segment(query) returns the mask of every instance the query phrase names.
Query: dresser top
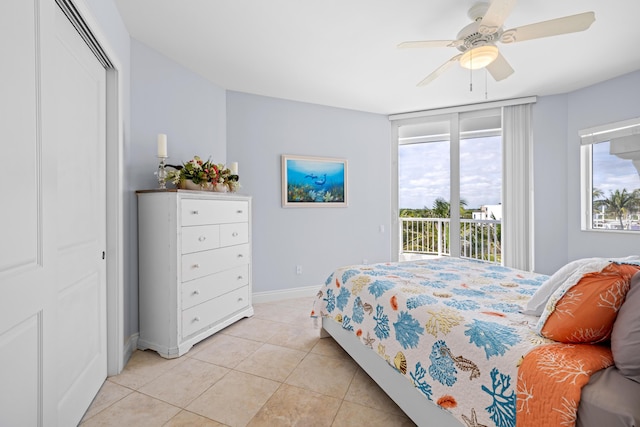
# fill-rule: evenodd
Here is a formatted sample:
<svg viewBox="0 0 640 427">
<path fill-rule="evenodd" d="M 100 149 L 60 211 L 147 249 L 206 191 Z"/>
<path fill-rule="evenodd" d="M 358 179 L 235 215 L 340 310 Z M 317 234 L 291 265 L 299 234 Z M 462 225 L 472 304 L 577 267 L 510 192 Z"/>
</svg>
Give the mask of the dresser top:
<svg viewBox="0 0 640 427">
<path fill-rule="evenodd" d="M 190 190 L 178 189 L 159 189 L 137 190 L 136 191 L 137 196 L 148 195 L 169 195 L 193 197 L 201 197 L 218 199 L 241 200 L 252 199 L 249 195 L 231 192 L 223 193 L 224 192 Z"/>
<path fill-rule="evenodd" d="M 233 196 L 248 196 L 248 195 L 235 192 L 220 192 L 205 190 L 200 191 L 198 190 L 192 190 L 172 188 L 170 189 L 154 189 L 136 190 L 136 194 L 149 193 L 169 193 L 192 194 L 207 194 L 219 195 L 226 196 L 224 195 Z"/>
</svg>

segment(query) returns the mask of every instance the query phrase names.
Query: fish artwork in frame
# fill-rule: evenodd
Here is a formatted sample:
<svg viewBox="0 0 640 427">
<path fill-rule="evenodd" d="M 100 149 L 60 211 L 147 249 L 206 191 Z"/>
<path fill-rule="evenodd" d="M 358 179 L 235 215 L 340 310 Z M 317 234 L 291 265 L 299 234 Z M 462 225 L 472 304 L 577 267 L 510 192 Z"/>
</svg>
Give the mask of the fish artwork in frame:
<svg viewBox="0 0 640 427">
<path fill-rule="evenodd" d="M 282 207 L 347 207 L 347 175 L 348 165 L 346 159 L 292 155 L 281 155 L 282 166 Z"/>
</svg>

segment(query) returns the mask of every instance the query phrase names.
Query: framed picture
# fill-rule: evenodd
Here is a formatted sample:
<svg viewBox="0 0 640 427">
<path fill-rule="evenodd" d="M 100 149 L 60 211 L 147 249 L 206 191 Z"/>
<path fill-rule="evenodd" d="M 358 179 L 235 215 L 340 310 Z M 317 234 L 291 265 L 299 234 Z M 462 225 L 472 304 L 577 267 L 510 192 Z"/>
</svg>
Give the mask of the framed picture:
<svg viewBox="0 0 640 427">
<path fill-rule="evenodd" d="M 282 207 L 347 207 L 347 160 L 343 159 L 287 155 L 282 155 Z"/>
</svg>

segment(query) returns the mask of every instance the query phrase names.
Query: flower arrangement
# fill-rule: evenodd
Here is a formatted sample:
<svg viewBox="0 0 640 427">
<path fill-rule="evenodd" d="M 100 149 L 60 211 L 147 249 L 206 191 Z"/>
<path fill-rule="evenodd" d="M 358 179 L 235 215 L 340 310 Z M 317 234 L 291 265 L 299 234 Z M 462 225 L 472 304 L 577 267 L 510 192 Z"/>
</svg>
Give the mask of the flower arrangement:
<svg viewBox="0 0 640 427">
<path fill-rule="evenodd" d="M 230 191 L 236 191 L 239 187 L 238 176 L 231 173 L 230 169 L 226 168 L 224 164 L 216 164 L 208 160 L 204 161 L 198 156 L 194 156 L 192 159 L 171 171 L 168 172 L 165 182 L 170 182 L 183 189 L 186 182 L 190 181 L 197 185 L 202 189 L 209 189 L 219 191 L 220 186 L 224 187 Z"/>
</svg>

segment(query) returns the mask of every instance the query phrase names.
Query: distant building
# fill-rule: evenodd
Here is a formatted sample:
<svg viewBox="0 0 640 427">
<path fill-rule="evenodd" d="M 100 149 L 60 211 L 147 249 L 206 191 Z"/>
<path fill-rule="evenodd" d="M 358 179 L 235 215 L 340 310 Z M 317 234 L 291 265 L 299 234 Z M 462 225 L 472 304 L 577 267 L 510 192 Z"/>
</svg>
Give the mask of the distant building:
<svg viewBox="0 0 640 427">
<path fill-rule="evenodd" d="M 472 213 L 472 218 L 475 220 L 494 220 L 501 221 L 502 217 L 502 207 L 499 203 L 499 205 L 485 205 L 481 206 L 480 211 L 476 211 Z"/>
</svg>

